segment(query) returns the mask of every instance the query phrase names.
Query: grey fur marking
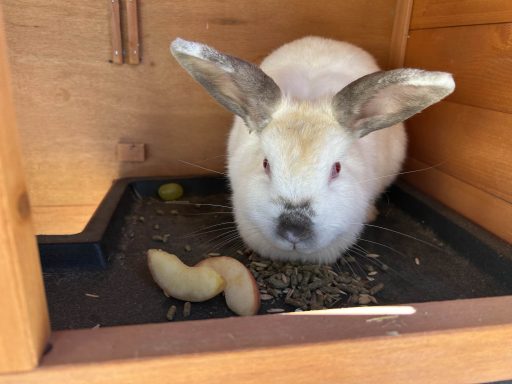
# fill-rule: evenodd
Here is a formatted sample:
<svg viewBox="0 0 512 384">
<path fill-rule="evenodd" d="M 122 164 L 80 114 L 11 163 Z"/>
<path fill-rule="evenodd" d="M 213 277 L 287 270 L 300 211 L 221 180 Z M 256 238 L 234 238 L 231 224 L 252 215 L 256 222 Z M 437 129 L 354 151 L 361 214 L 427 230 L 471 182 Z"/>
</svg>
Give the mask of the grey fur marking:
<svg viewBox="0 0 512 384">
<path fill-rule="evenodd" d="M 333 105 L 338 122 L 343 126 L 351 130 L 360 137 L 364 136 L 376 130 L 391 126 L 401 122 L 437 102 L 451 93 L 455 87 L 450 74 L 442 72 L 430 72 L 414 69 L 398 69 L 396 70 L 376 72 L 362 77 L 349 84 L 334 96 Z M 391 91 L 387 99 L 382 100 L 383 107 L 379 111 L 378 102 L 365 110 L 374 100 L 378 99 L 379 92 Z M 388 100 L 389 106 L 385 105 Z"/>
<path fill-rule="evenodd" d="M 259 68 L 252 64 L 232 56 L 223 54 L 203 44 L 177 39 L 171 43 L 171 52 L 182 67 L 197 81 L 221 104 L 229 110 L 243 119 L 250 130 L 261 131 L 270 121 L 272 113 L 281 99 L 281 91 L 274 81 Z"/>
<path fill-rule="evenodd" d="M 313 213 L 311 206 L 311 201 L 307 200 L 302 201 L 297 203 L 295 203 L 292 201 L 281 197 L 281 198 L 278 199 L 279 203 L 283 205 L 285 211 L 301 210 L 302 211 L 307 214 L 312 215 Z"/>
</svg>

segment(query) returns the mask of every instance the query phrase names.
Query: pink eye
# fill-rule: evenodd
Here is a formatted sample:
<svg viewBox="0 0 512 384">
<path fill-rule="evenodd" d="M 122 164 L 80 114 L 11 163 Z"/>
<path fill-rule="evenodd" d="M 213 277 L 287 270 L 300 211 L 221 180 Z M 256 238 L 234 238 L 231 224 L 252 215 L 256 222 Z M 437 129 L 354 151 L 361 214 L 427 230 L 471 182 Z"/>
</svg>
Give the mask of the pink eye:
<svg viewBox="0 0 512 384">
<path fill-rule="evenodd" d="M 270 165 L 267 159 L 265 158 L 263 161 L 263 166 L 266 173 L 269 174 L 270 172 Z"/>
<path fill-rule="evenodd" d="M 341 170 L 341 166 L 340 162 L 335 162 L 332 167 L 331 170 L 330 179 L 332 180 L 336 178 L 339 174 Z"/>
</svg>

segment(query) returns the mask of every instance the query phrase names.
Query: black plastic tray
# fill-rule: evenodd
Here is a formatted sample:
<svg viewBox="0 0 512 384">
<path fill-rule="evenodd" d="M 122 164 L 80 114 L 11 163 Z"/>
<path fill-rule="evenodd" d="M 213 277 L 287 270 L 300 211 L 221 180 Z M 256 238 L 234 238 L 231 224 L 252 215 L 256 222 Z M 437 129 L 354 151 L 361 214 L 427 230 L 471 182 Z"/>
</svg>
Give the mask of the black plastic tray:
<svg viewBox="0 0 512 384">
<path fill-rule="evenodd" d="M 217 232 L 208 233 L 202 229 L 221 222 L 233 222 L 229 207 L 229 189 L 225 178 L 170 178 L 126 179 L 115 182 L 84 231 L 76 236 L 39 236 L 46 289 L 53 329 L 63 329 L 148 323 L 166 321 L 165 315 L 170 305 L 178 306 L 176 321 L 184 320 L 181 314 L 183 302 L 166 298 L 151 279 L 146 263 L 146 251 L 150 248 L 160 248 L 180 256 L 185 263 L 193 265 L 213 251 L 236 257 L 243 244 L 239 239 L 223 247 L 218 247 Z M 392 187 L 379 202 L 380 215 L 376 221 L 364 231 L 360 245 L 369 252 L 381 254 L 381 260 L 389 266 L 389 271 L 379 273 L 377 281 L 386 285 L 377 296 L 380 305 L 505 295 L 512 294 L 512 247 L 440 205 L 404 185 Z M 207 302 L 193 305 L 191 320 L 234 315 L 227 309 L 222 297 L 218 296 Z M 185 189 L 184 197 L 190 204 L 166 204 L 157 199 L 158 186 L 169 181 L 179 182 Z M 293 311 L 277 299 L 271 302 L 262 302 L 261 314 L 276 306 Z M 156 242 L 152 237 L 165 232 L 172 234 L 167 243 Z M 356 269 L 366 261 L 362 259 L 352 267 Z M 190 244 L 193 249 L 186 252 L 185 244 Z M 159 210 L 165 210 L 165 215 L 155 214 Z M 180 214 L 171 214 L 174 209 Z M 153 227 L 158 223 L 159 231 Z"/>
</svg>

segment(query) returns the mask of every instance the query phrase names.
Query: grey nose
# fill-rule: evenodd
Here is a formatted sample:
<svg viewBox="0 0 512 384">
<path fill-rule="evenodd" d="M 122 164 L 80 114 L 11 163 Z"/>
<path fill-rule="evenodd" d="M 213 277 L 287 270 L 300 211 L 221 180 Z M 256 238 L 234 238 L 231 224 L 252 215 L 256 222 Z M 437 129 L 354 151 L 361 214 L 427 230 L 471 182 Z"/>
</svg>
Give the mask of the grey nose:
<svg viewBox="0 0 512 384">
<path fill-rule="evenodd" d="M 277 233 L 280 237 L 294 244 L 308 239 L 312 237 L 312 222 L 310 218 L 303 214 L 292 212 L 287 212 L 280 215 L 278 220 Z"/>
</svg>

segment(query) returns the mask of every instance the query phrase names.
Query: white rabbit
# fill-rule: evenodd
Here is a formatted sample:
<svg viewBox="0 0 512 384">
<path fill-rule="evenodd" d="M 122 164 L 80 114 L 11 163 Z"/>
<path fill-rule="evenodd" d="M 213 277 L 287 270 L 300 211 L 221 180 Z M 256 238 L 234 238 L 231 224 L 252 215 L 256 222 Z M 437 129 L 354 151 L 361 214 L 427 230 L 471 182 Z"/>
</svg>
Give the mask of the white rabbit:
<svg viewBox="0 0 512 384">
<path fill-rule="evenodd" d="M 237 116 L 230 134 L 228 149 L 228 165 L 235 219 L 240 235 L 249 247 L 265 257 L 308 262 L 332 263 L 356 242 L 366 223 L 375 216 L 374 202 L 400 171 L 406 149 L 406 136 L 401 122 L 451 93 L 455 86 L 452 76 L 447 73 L 407 69 L 380 71 L 373 57 L 363 50 L 350 44 L 317 37 L 306 37 L 280 47 L 263 61 L 261 68 L 237 58 L 223 54 L 203 44 L 177 39 L 171 44 L 171 52 L 181 65 L 219 102 Z"/>
</svg>

